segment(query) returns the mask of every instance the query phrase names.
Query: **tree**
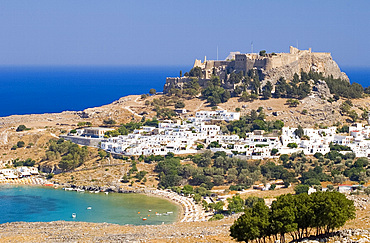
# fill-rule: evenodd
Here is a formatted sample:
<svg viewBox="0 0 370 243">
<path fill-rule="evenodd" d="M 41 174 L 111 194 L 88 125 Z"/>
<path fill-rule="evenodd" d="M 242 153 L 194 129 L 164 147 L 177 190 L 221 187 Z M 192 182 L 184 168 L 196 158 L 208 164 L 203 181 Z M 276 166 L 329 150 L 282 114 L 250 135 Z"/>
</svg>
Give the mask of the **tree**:
<svg viewBox="0 0 370 243">
<path fill-rule="evenodd" d="M 312 194 L 313 207 L 314 215 L 315 215 L 312 226 L 317 228 L 317 234 L 323 233 L 327 234 L 336 228 L 343 226 L 347 220 L 355 218 L 355 211 L 354 202 L 346 198 L 344 194 L 337 192 L 330 192 L 317 192 Z"/>
<path fill-rule="evenodd" d="M 290 106 L 288 107 L 297 107 L 300 103 L 298 100 L 294 99 L 289 99 L 285 102 Z"/>
<path fill-rule="evenodd" d="M 25 125 L 19 125 L 16 130 L 16 132 L 20 132 L 28 129 L 27 128 Z"/>
<path fill-rule="evenodd" d="M 298 195 L 304 193 L 308 193 L 309 187 L 309 185 L 301 184 L 297 185 L 294 189 L 295 193 Z"/>
<path fill-rule="evenodd" d="M 117 122 L 112 119 L 110 118 L 106 120 L 103 120 L 103 123 L 106 125 L 115 125 L 116 123 Z"/>
<path fill-rule="evenodd" d="M 303 134 L 304 136 L 304 131 L 302 127 L 299 125 L 297 129 L 296 129 L 294 133 L 296 133 L 294 134 L 300 138 L 302 138 Z"/>
<path fill-rule="evenodd" d="M 295 195 L 289 194 L 279 196 L 272 204 L 270 210 L 265 204 L 263 200 L 259 200 L 250 207 L 247 207 L 244 214 L 238 218 L 230 228 L 230 235 L 239 241 L 247 241 L 266 242 L 266 237 L 270 238 L 273 234 L 275 240 L 279 235 L 281 243 L 285 243 L 285 236 L 287 233 L 291 235 L 294 241 L 298 241 L 304 237 L 310 237 L 316 228 L 316 235 L 324 233 L 327 234 L 335 229 L 344 225 L 346 221 L 355 218 L 355 208 L 353 202 L 344 195 L 338 192 L 317 192 L 310 195 L 306 193 Z"/>
<path fill-rule="evenodd" d="M 238 241 L 243 241 L 247 242 L 252 241 L 256 239 L 260 236 L 260 229 L 258 224 L 259 218 L 258 216 L 253 216 L 252 211 L 253 210 L 249 208 L 247 209 L 246 209 L 244 214 L 238 218 L 230 228 L 230 236 L 234 238 Z"/>
<path fill-rule="evenodd" d="M 17 147 L 20 148 L 24 147 L 25 146 L 25 142 L 23 141 L 18 141 L 17 143 Z"/>
<path fill-rule="evenodd" d="M 176 101 L 175 108 L 184 108 L 185 107 L 185 103 L 182 101 L 178 101 L 177 103 Z"/>
<path fill-rule="evenodd" d="M 263 88 L 263 90 L 262 94 L 264 99 L 268 99 L 271 98 L 272 84 L 269 80 Z"/>
<path fill-rule="evenodd" d="M 364 190 L 364 193 L 369 196 L 370 194 L 370 187 L 366 187 Z"/>
<path fill-rule="evenodd" d="M 348 114 L 348 116 L 353 120 L 351 121 L 356 122 L 359 117 L 356 111 L 355 110 L 351 110 Z"/>
<path fill-rule="evenodd" d="M 156 90 L 153 88 L 152 87 L 149 91 L 149 94 L 152 95 L 156 94 Z"/>
<path fill-rule="evenodd" d="M 288 142 L 287 147 L 292 148 L 296 148 L 299 146 L 295 143 L 289 143 Z"/>
<path fill-rule="evenodd" d="M 280 234 L 280 241 L 285 243 L 285 234 L 292 232 L 297 230 L 298 225 L 295 221 L 295 217 L 297 212 L 295 205 L 295 200 L 294 195 L 288 194 L 286 195 L 282 195 L 278 197 L 276 201 L 273 202 L 271 206 L 271 225 L 274 234 Z"/>
<path fill-rule="evenodd" d="M 258 202 L 263 202 L 264 204 L 264 200 L 265 199 L 261 198 L 254 196 L 249 196 L 245 201 L 245 206 L 249 208 L 251 208 Z"/>
<path fill-rule="evenodd" d="M 259 53 L 260 56 L 266 56 L 266 50 L 261 50 Z"/>
<path fill-rule="evenodd" d="M 242 212 L 244 208 L 244 200 L 239 196 L 241 195 L 235 195 L 231 198 L 228 198 L 227 200 L 229 204 L 228 205 L 228 211 L 231 215 L 232 212 L 238 213 L 236 212 Z"/>
</svg>

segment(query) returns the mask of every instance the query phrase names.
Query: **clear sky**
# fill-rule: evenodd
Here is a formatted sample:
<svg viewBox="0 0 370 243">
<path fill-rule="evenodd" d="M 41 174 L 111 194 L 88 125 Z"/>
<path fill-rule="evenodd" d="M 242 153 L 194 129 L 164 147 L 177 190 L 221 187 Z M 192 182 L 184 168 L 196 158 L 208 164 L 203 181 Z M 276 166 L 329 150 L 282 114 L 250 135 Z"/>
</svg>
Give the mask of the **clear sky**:
<svg viewBox="0 0 370 243">
<path fill-rule="evenodd" d="M 242 0 L 238 1 L 174 0 L 118 0 L 103 1 L 99 0 L 0 0 L 0 65 L 192 65 L 195 58 L 203 59 L 205 55 L 209 59 L 216 59 L 217 45 L 219 52 L 219 59 L 224 59 L 230 51 L 250 52 L 252 40 L 255 52 L 264 49 L 268 52 L 288 52 L 290 44 L 304 50 L 311 47 L 313 51 L 331 52 L 334 59 L 342 66 L 370 66 L 370 0 L 359 1 L 341 0 L 324 1 L 320 0 L 312 1 L 259 0 L 253 1 Z"/>
</svg>

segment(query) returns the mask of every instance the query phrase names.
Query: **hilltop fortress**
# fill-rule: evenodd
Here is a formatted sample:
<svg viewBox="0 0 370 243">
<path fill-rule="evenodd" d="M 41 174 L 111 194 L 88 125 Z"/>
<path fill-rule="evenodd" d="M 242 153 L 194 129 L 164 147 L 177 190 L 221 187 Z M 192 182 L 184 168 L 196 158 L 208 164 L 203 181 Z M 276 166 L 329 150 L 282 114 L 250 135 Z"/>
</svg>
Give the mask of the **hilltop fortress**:
<svg viewBox="0 0 370 243">
<path fill-rule="evenodd" d="M 290 53 L 267 53 L 262 55 L 255 53 L 247 53 L 243 54 L 239 52 L 231 52 L 227 58 L 221 61 L 215 60 L 208 60 L 205 58 L 204 62 L 196 59 L 193 68 L 198 67 L 202 69 L 202 74 L 199 80 L 199 85 L 204 86 L 214 73 L 222 79 L 224 79 L 226 74 L 233 72 L 237 73 L 242 72 L 245 74 L 250 70 L 254 69 L 258 70 L 259 76 L 263 83 L 270 81 L 273 85 L 281 76 L 288 80 L 292 79 L 294 74 L 295 73 L 299 74 L 302 69 L 305 72 L 313 71 L 318 72 L 322 72 L 326 77 L 331 75 L 335 78 L 349 80 L 346 74 L 342 72 L 335 61 L 331 58 L 331 53 L 321 52 L 312 52 L 310 47 L 308 50 L 300 50 L 294 47 L 290 46 Z M 178 77 L 174 78 L 167 78 L 164 88 L 164 93 L 166 93 L 172 88 L 182 88 L 182 85 L 191 80 L 187 77 Z"/>
</svg>

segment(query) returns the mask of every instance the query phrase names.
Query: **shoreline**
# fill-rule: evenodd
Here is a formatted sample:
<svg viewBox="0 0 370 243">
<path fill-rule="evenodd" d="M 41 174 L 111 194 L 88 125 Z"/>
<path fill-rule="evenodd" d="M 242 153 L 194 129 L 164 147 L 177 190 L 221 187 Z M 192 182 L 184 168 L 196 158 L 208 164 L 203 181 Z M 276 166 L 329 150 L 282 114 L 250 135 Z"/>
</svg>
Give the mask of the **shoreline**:
<svg viewBox="0 0 370 243">
<path fill-rule="evenodd" d="M 206 221 L 210 218 L 199 204 L 196 204 L 193 198 L 185 197 L 178 194 L 174 192 L 168 190 L 152 189 L 143 188 L 143 189 L 132 188 L 120 189 L 116 191 L 110 189 L 98 190 L 102 192 L 117 193 L 133 193 L 142 194 L 146 196 L 153 197 L 161 198 L 166 200 L 178 206 L 178 214 L 175 221 L 169 224 L 175 224 L 181 222 L 199 222 Z M 23 186 L 39 186 L 46 187 L 63 190 L 67 185 L 54 184 L 45 180 L 40 179 L 42 178 L 36 178 L 40 181 L 42 180 L 43 184 L 32 184 L 20 183 L 21 179 L 16 180 L 12 180 L 11 183 L 0 183 L 0 185 L 7 185 L 14 186 L 18 185 Z M 97 191 L 93 190 L 83 189 L 84 188 L 88 188 L 88 186 L 75 186 L 69 185 L 76 189 L 82 189 L 86 191 Z"/>
</svg>

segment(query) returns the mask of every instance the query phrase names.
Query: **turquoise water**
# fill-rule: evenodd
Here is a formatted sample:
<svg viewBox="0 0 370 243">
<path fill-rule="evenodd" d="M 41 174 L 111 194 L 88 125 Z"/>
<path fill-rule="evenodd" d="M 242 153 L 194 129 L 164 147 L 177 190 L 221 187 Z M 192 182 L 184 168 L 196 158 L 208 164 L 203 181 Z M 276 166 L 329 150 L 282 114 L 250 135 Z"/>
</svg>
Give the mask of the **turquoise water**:
<svg viewBox="0 0 370 243">
<path fill-rule="evenodd" d="M 28 222 L 36 222 L 40 221 L 45 222 L 62 220 L 67 221 L 78 221 L 102 223 L 102 222 L 113 223 L 123 225 L 128 224 L 137 225 L 171 223 L 176 221 L 179 210 L 178 206 L 164 199 L 137 194 L 125 194 L 111 193 L 107 195 L 103 193 L 80 193 L 73 191 L 65 191 L 57 189 L 49 188 L 25 186 L 6 186 L 0 186 L 0 206 L 1 210 L 0 219 L 0 223 L 23 221 Z M 156 216 L 155 212 L 161 213 L 173 211 L 173 213 L 166 216 Z M 72 213 L 76 213 L 76 218 L 72 218 Z M 147 217 L 146 221 L 142 221 L 142 217 Z M 86 209 L 91 206 L 91 210 Z"/>
</svg>

